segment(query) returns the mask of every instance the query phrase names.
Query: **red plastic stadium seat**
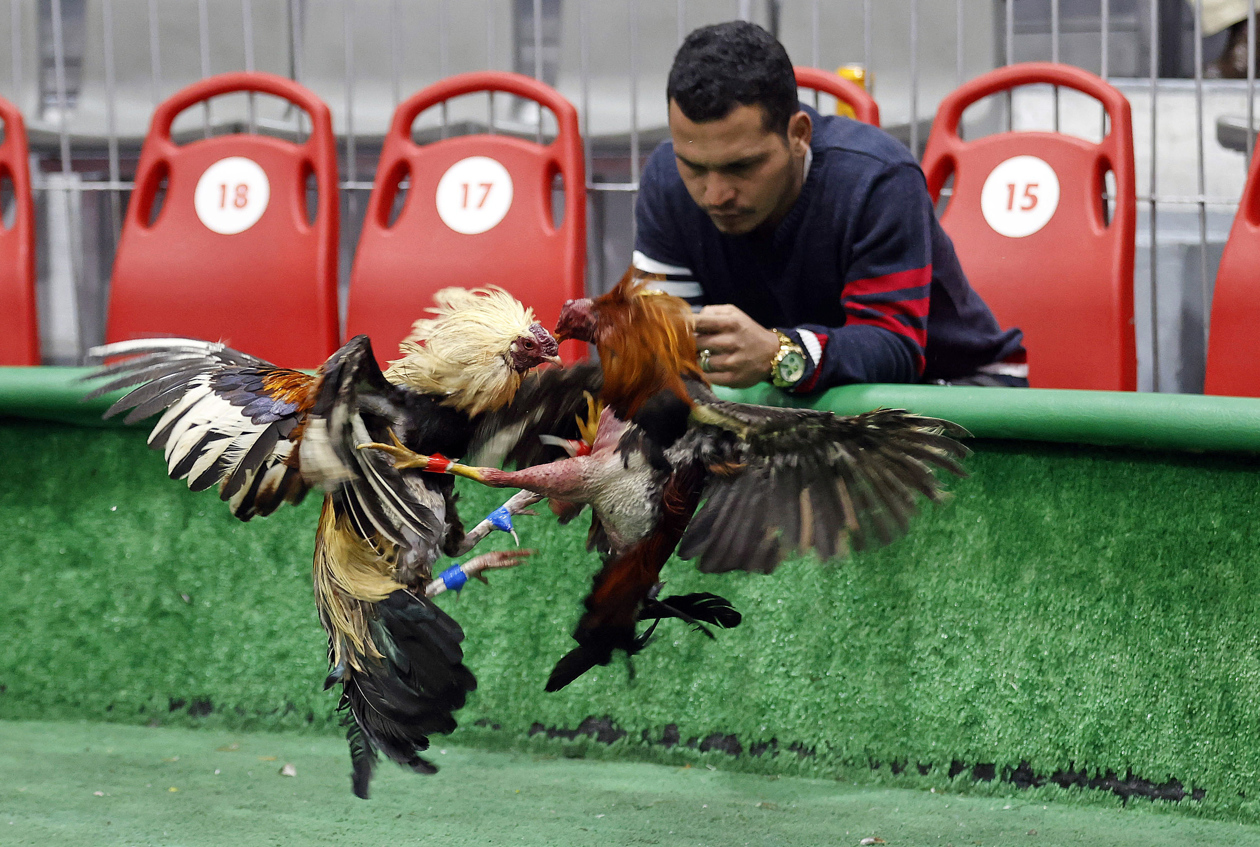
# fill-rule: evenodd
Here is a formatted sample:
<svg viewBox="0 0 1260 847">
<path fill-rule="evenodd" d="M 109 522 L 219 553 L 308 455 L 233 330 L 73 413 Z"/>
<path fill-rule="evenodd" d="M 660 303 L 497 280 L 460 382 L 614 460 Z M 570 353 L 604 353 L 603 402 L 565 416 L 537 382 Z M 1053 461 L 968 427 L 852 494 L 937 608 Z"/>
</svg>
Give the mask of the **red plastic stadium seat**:
<svg viewBox="0 0 1260 847">
<path fill-rule="evenodd" d="M 1136 203 L 1130 105 L 1123 95 L 1098 77 L 1076 68 L 1050 63 L 1029 63 L 1000 68 L 976 78 L 947 96 L 939 108 L 922 162 L 930 193 L 936 200 L 950 174 L 954 176 L 953 193 L 940 221 L 953 240 L 966 275 L 1004 326 L 1019 326 L 1024 332 L 1032 386 L 1044 388 L 1135 390 L 1137 369 L 1133 319 L 1133 269 Z M 1020 86 L 1045 82 L 1074 89 L 1100 100 L 1109 116 L 1110 130 L 1099 144 L 1054 132 L 1005 132 L 965 142 L 957 135 L 963 110 L 979 99 Z M 1107 171 L 1115 174 L 1116 196 L 1110 222 L 1105 219 L 1103 199 Z"/>
<path fill-rule="evenodd" d="M 576 109 L 554 89 L 529 77 L 505 72 L 474 72 L 455 76 L 427 87 L 399 105 L 385 139 L 351 277 L 346 336 L 367 333 L 381 362 L 397 357 L 397 346 L 432 303 L 432 294 L 445 287 L 499 285 L 530 306 L 547 329 L 553 329 L 564 301 L 584 296 L 586 201 L 584 162 Z M 504 135 L 477 134 L 445 139 L 421 146 L 412 141 L 412 127 L 419 113 L 456 96 L 485 91 L 505 92 L 535 101 L 555 113 L 559 135 L 548 145 Z M 553 226 L 552 185 L 557 173 L 564 179 L 564 213 L 560 227 Z M 405 203 L 391 226 L 389 219 L 402 180 L 411 180 Z M 582 352 L 575 342 L 566 342 L 560 354 L 570 362 Z"/>
<path fill-rule="evenodd" d="M 38 365 L 40 361 L 39 339 L 35 300 L 34 214 L 30 186 L 27 140 L 23 120 L 18 109 L 6 100 L 0 99 L 0 121 L 3 125 L 3 141 L 0 145 L 0 184 L 8 182 L 12 189 L 14 207 L 11 225 L 6 227 L 0 218 L 0 365 Z"/>
<path fill-rule="evenodd" d="M 336 155 L 329 108 L 309 90 L 279 75 L 240 72 L 209 77 L 182 90 L 159 106 L 144 144 L 114 266 L 106 334 L 108 341 L 171 335 L 222 341 L 286 367 L 313 367 L 322 363 L 338 345 L 337 274 L 338 209 Z M 255 134 L 230 134 L 178 145 L 171 140 L 171 123 L 180 112 L 215 95 L 252 90 L 285 98 L 307 112 L 312 120 L 312 135 L 302 144 Z M 319 191 L 314 224 L 308 223 L 306 185 L 312 173 Z M 163 179 L 169 182 L 156 220 L 149 221 Z"/>
<path fill-rule="evenodd" d="M 1260 320 L 1260 156 L 1253 155 L 1250 171 L 1217 274 L 1212 302 L 1206 367 L 1205 394 L 1260 397 L 1260 348 L 1257 344 L 1256 333 Z"/>
<path fill-rule="evenodd" d="M 869 93 L 859 85 L 836 74 L 809 67 L 794 67 L 797 87 L 820 91 L 836 98 L 853 109 L 855 119 L 874 126 L 880 126 L 879 109 L 877 103 Z"/>
</svg>

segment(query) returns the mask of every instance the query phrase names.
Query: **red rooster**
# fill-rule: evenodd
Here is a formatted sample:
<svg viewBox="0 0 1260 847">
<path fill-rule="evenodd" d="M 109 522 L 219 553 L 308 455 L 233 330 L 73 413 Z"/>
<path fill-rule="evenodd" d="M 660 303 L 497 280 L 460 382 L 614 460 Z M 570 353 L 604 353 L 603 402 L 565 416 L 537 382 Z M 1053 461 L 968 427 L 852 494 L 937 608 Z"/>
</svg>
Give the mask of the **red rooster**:
<svg viewBox="0 0 1260 847">
<path fill-rule="evenodd" d="M 463 630 L 428 597 L 488 568 L 517 565 L 529 550 L 485 554 L 433 578 L 432 566 L 440 555 L 461 556 L 493 528 L 487 520 L 466 535 L 456 512 L 452 480 L 399 470 L 380 454 L 355 448 L 389 433 L 416 450 L 462 454 L 477 447 L 480 433 L 495 433 L 533 408 L 511 406 L 516 396 L 535 397 L 537 381 L 547 385 L 572 378 L 560 369 L 525 377 L 526 372 L 545 361 L 557 362 L 557 342 L 522 305 L 501 290 L 439 292 L 435 318 L 418 321 L 388 373 L 381 374 L 365 335 L 349 341 L 313 375 L 282 368 L 219 344 L 183 339 L 153 339 L 107 345 L 92 352 L 101 359 L 116 359 L 92 375 L 109 380 L 88 396 L 134 386 L 105 416 L 129 409 L 128 423 L 166 410 L 149 436 L 149 446 L 164 450 L 170 475 L 198 491 L 218 483 L 220 496 L 242 521 L 301 500 L 311 486 L 325 489 L 314 560 L 315 601 L 329 640 L 330 671 L 325 687 L 340 683 L 352 758 L 354 793 L 366 799 L 377 752 L 419 773 L 433 773 L 438 768 L 420 756 L 431 734 L 450 732 L 456 725 L 453 715 L 477 683 L 462 661 Z M 540 498 L 521 494 L 504 507 L 510 515 Z"/>
<path fill-rule="evenodd" d="M 470 467 L 412 453 L 399 445 L 374 445 L 394 455 L 397 466 L 460 474 L 492 486 L 517 487 L 560 500 L 593 506 L 591 541 L 605 555 L 574 636 L 579 646 L 558 662 L 546 686 L 556 691 L 596 664 L 607 664 L 617 649 L 633 654 L 645 641 L 635 633 L 638 620 L 670 616 L 722 625 L 739 621 L 721 597 L 682 598 L 684 608 L 654 598 L 662 567 L 676 548 L 683 559 L 698 558 L 701 572 L 745 570 L 770 574 L 785 556 L 813 548 L 823 560 L 875 542 L 886 543 L 906 530 L 919 493 L 938 502 L 943 496 L 933 469 L 965 475 L 957 461 L 969 451 L 950 436 L 966 435 L 957 425 L 900 411 L 879 410 L 847 418 L 826 412 L 745 405 L 719 400 L 698 368 L 688 305 L 628 275 L 603 297 L 566 303 L 556 334 L 596 344 L 603 372 L 601 399 L 605 405 L 588 454 L 513 471 Z"/>
</svg>

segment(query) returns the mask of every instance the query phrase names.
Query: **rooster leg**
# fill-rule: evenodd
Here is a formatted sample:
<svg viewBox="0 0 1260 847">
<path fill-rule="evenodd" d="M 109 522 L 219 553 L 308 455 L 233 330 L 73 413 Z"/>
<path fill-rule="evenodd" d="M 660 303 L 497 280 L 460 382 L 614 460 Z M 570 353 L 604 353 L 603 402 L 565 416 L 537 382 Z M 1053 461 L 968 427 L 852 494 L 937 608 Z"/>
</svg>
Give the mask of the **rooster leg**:
<svg viewBox="0 0 1260 847">
<path fill-rule="evenodd" d="M 393 457 L 393 463 L 396 469 L 419 469 L 434 473 L 445 473 L 465 477 L 492 487 L 509 487 L 513 484 L 506 479 L 512 473 L 493 468 L 480 468 L 461 464 L 438 454 L 427 455 L 416 453 L 401 443 L 391 429 L 390 434 L 392 443 L 369 442 L 357 445 L 357 449 L 376 449 Z"/>
<path fill-rule="evenodd" d="M 525 563 L 526 558 L 535 551 L 518 549 L 507 551 L 498 551 L 477 556 L 461 565 L 456 565 L 444 571 L 436 578 L 428 582 L 425 587 L 425 597 L 433 597 L 448 590 L 461 591 L 470 576 L 486 583 L 487 581 L 481 572 L 487 570 L 513 567 Z"/>
<path fill-rule="evenodd" d="M 464 477 L 490 487 L 505 488 L 512 487 L 525 489 L 547 497 L 588 504 L 590 492 L 586 488 L 584 469 L 597 458 L 592 455 L 563 459 L 514 471 L 506 471 L 491 467 L 477 467 L 461 464 L 438 454 L 426 455 L 416 453 L 395 440 L 393 445 L 372 442 L 358 445 L 358 449 L 378 449 L 394 457 L 395 468 L 404 469 L 419 469 L 432 473 L 444 473 Z"/>
<path fill-rule="evenodd" d="M 520 543 L 512 524 L 511 517 L 518 515 L 531 515 L 536 514 L 528 508 L 545 498 L 541 495 L 522 490 L 512 497 L 466 534 L 457 555 L 465 555 L 493 531 L 498 530 L 509 532 L 517 544 Z"/>
</svg>

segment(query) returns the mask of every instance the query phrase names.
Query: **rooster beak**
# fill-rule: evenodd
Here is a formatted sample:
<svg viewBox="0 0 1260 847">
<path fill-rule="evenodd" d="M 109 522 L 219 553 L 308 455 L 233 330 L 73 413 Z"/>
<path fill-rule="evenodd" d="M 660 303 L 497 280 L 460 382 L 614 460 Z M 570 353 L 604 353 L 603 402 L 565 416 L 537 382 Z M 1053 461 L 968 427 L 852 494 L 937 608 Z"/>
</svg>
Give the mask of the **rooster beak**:
<svg viewBox="0 0 1260 847">
<path fill-rule="evenodd" d="M 563 364 L 562 359 L 557 355 L 550 356 L 544 356 L 543 359 L 546 362 L 559 366 Z"/>
</svg>

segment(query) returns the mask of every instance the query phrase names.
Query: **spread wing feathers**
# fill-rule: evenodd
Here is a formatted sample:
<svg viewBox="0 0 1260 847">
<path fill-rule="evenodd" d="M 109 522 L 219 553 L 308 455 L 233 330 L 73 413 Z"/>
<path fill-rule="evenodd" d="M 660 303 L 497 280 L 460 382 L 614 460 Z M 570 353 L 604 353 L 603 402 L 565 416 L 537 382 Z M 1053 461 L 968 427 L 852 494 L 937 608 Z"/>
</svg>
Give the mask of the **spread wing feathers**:
<svg viewBox="0 0 1260 847">
<path fill-rule="evenodd" d="M 575 419 L 588 416 L 587 396 L 598 397 L 603 384 L 602 371 L 598 364 L 587 363 L 573 366 L 534 371 L 524 379 L 512 402 L 501 409 L 481 415 L 471 443 L 467 463 L 479 466 L 504 466 L 526 467 L 565 458 L 569 455 L 560 447 L 554 445 L 554 439 L 577 439 L 580 435 Z M 545 442 L 541 436 L 551 437 Z"/>
<path fill-rule="evenodd" d="M 374 616 L 369 625 L 373 640 L 384 655 L 366 663 L 363 671 L 351 671 L 344 677 L 341 707 L 350 714 L 348 737 L 350 742 L 355 794 L 366 799 L 377 750 L 392 760 L 419 773 L 435 773 L 438 767 L 418 755 L 429 746 L 428 735 L 453 731 L 457 724 L 452 714 L 464 705 L 467 693 L 476 689 L 475 677 L 463 663 L 463 632 L 457 623 L 425 596 L 399 589 L 374 606 Z"/>
<path fill-rule="evenodd" d="M 968 435 L 964 429 L 946 421 L 917 416 L 901 410 L 878 410 L 851 417 L 809 410 L 770 408 L 713 400 L 696 405 L 697 423 L 675 449 L 698 451 L 713 472 L 706 485 L 706 500 L 679 545 L 680 558 L 697 558 L 700 571 L 717 572 L 739 569 L 770 574 L 785 557 L 813 548 L 823 560 L 891 541 L 904 533 L 916 511 L 918 494 L 938 503 L 945 496 L 933 471 L 944 470 L 961 477 L 967 475 L 959 463 L 970 451 L 953 438 Z"/>
<path fill-rule="evenodd" d="M 403 432 L 411 415 L 409 404 L 426 401 L 425 397 L 387 382 L 375 361 L 368 338 L 362 335 L 350 340 L 325 363 L 309 412 L 299 449 L 301 470 L 308 483 L 320 485 L 333 495 L 341 509 L 350 515 L 360 538 L 370 539 L 378 536 L 403 548 L 405 558 L 426 558 L 431 563 L 441 542 L 444 521 L 424 501 L 438 483 L 424 479 L 420 472 L 401 473 L 383 451 L 357 449 L 361 444 L 390 441 L 390 431 Z M 435 415 L 438 404 L 428 400 Z"/>
<path fill-rule="evenodd" d="M 99 346 L 89 352 L 94 359 L 118 359 L 101 367 L 86 378 L 106 380 L 86 395 L 88 399 L 124 388 L 135 387 L 109 408 L 107 418 L 128 410 L 125 420 L 130 424 L 165 410 L 148 438 L 149 446 L 162 450 L 171 478 L 187 479 L 190 490 L 199 491 L 218 483 L 220 496 L 241 520 L 270 513 L 283 502 L 300 502 L 308 488 L 295 465 L 294 448 L 316 378 L 298 371 L 276 367 L 263 360 L 214 343 L 190 339 L 147 339 Z"/>
</svg>

